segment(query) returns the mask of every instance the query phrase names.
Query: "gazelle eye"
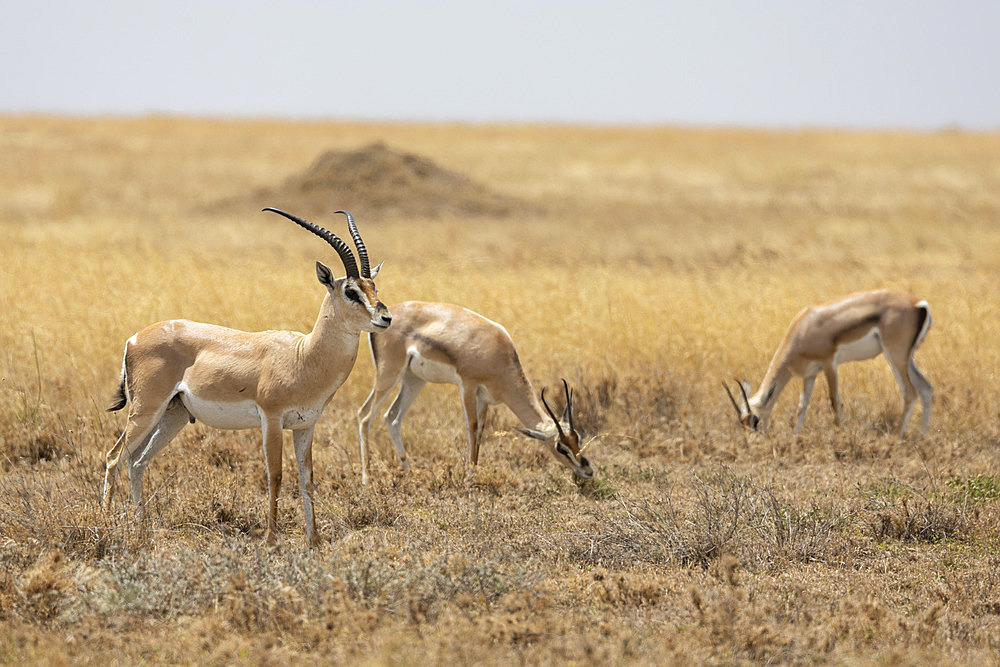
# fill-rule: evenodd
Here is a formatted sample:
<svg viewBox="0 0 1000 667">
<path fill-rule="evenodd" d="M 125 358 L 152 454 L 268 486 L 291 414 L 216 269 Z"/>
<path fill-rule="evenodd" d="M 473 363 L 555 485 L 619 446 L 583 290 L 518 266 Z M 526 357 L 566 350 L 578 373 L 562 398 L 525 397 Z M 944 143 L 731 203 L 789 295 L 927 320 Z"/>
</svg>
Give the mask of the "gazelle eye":
<svg viewBox="0 0 1000 667">
<path fill-rule="evenodd" d="M 347 289 L 345 293 L 346 298 L 350 300 L 359 304 L 363 304 L 362 298 L 356 290 L 352 289 Z"/>
</svg>

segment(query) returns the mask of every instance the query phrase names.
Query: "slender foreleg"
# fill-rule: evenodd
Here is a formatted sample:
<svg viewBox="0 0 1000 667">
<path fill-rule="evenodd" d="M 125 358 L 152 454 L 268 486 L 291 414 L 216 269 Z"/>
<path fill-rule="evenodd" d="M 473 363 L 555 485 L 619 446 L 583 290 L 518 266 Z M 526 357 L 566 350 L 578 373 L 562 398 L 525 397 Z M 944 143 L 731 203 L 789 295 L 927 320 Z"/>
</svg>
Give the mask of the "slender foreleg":
<svg viewBox="0 0 1000 667">
<path fill-rule="evenodd" d="M 793 433 L 799 434 L 803 425 L 806 412 L 811 396 L 816 376 L 813 375 L 803 378 L 803 385 L 800 397 L 797 414 L 797 422 Z"/>
<path fill-rule="evenodd" d="M 469 461 L 472 466 L 478 465 L 479 445 L 479 438 L 481 431 L 481 424 L 479 420 L 478 397 L 477 387 L 471 387 L 461 386 L 462 397 L 467 423 L 469 443 Z"/>
<path fill-rule="evenodd" d="M 264 455 L 268 479 L 268 492 L 269 500 L 265 538 L 268 545 L 273 546 L 276 542 L 278 529 L 277 524 L 277 506 L 282 476 L 282 432 L 280 415 L 269 416 L 262 415 L 262 431 Z"/>
<path fill-rule="evenodd" d="M 307 542 L 312 549 L 318 544 L 318 536 L 315 530 L 313 504 L 313 474 L 312 449 L 313 427 L 293 431 L 293 442 L 299 477 L 300 494 L 302 498 L 306 529 Z"/>
<path fill-rule="evenodd" d="M 824 366 L 824 374 L 827 382 L 829 398 L 834 416 L 834 424 L 839 427 L 841 424 L 841 403 L 839 395 L 838 377 L 835 365 L 832 362 Z"/>
</svg>

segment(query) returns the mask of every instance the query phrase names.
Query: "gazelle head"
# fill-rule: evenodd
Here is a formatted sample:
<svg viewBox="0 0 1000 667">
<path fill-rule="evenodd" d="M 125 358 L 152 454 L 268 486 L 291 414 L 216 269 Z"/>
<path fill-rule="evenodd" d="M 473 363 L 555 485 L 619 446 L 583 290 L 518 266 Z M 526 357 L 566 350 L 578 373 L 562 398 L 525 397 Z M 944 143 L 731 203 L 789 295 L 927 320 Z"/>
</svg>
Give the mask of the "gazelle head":
<svg viewBox="0 0 1000 667">
<path fill-rule="evenodd" d="M 285 217 L 327 241 L 337 252 L 344 266 L 346 277 L 336 279 L 332 270 L 321 262 L 315 262 L 318 281 L 327 288 L 330 296 L 330 303 L 337 318 L 359 331 L 377 332 L 389 327 L 392 318 L 386 306 L 378 300 L 374 279 L 378 274 L 381 263 L 371 270 L 366 249 L 351 214 L 344 210 L 335 211 L 346 215 L 351 235 L 357 249 L 359 267 L 352 252 L 345 242 L 328 230 L 276 208 L 266 207 L 263 211 L 270 211 Z"/>
<path fill-rule="evenodd" d="M 545 388 L 541 392 L 541 402 L 554 424 L 556 430 L 555 434 L 519 427 L 515 427 L 519 432 L 550 444 L 548 448 L 557 461 L 571 469 L 575 475 L 585 479 L 593 478 L 594 472 L 587 458 L 582 455 L 585 446 L 581 447 L 581 438 L 574 425 L 573 418 L 573 391 L 568 387 L 568 383 L 563 379 L 566 402 L 565 408 L 561 419 L 557 418 L 545 398 Z"/>
<path fill-rule="evenodd" d="M 768 416 L 770 412 L 770 399 L 774 391 L 773 384 L 764 400 L 759 402 L 749 397 L 752 389 L 748 381 L 735 380 L 740 391 L 742 402 L 738 403 L 725 381 L 723 385 L 742 425 L 754 431 L 763 431 Z"/>
</svg>

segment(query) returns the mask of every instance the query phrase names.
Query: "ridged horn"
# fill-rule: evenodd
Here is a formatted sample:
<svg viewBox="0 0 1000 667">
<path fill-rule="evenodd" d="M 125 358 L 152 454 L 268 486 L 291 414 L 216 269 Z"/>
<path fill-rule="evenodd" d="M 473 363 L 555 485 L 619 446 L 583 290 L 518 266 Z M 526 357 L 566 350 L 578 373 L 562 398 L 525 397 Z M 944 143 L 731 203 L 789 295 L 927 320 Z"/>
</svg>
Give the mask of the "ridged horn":
<svg viewBox="0 0 1000 667">
<path fill-rule="evenodd" d="M 347 217 L 350 233 L 357 249 L 357 253 L 360 266 L 360 275 L 364 278 L 371 278 L 369 259 L 366 248 L 358 231 L 352 215 L 347 210 L 339 210 L 334 213 L 342 213 Z"/>
<path fill-rule="evenodd" d="M 729 388 L 727 384 L 723 381 L 722 385 L 724 388 L 737 413 L 738 417 L 742 417 L 742 411 L 739 407 L 735 398 Z"/>
<path fill-rule="evenodd" d="M 747 407 L 747 412 L 751 412 L 749 401 L 744 384 L 744 383 L 737 380 L 736 381 L 739 386 L 744 400 Z"/>
<path fill-rule="evenodd" d="M 323 239 L 336 250 L 341 259 L 348 277 L 359 278 L 360 276 L 356 261 L 352 252 L 345 242 L 333 233 L 321 227 L 289 213 L 272 207 L 266 207 L 261 211 L 270 211 L 287 218 Z"/>
<path fill-rule="evenodd" d="M 564 412 L 571 432 L 575 430 L 573 422 L 573 391 L 568 386 L 567 381 L 563 378 L 561 378 L 563 384 L 566 397 L 566 407 Z"/>
<path fill-rule="evenodd" d="M 560 439 L 564 439 L 565 435 L 562 429 L 559 421 L 554 414 L 552 410 L 545 400 L 545 387 L 541 391 L 541 401 L 544 407 L 554 422 L 556 426 L 558 434 Z"/>
</svg>

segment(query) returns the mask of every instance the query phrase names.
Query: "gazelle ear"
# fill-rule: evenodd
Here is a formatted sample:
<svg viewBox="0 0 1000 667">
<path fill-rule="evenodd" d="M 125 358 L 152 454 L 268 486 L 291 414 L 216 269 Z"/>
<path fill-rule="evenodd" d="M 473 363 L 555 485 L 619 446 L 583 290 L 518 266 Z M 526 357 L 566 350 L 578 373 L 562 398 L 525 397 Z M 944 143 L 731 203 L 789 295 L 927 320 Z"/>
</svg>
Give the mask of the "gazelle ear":
<svg viewBox="0 0 1000 667">
<path fill-rule="evenodd" d="M 753 395 L 752 385 L 751 387 L 750 383 L 745 379 L 740 382 L 743 389 L 747 396 Z"/>
<path fill-rule="evenodd" d="M 335 284 L 336 279 L 331 269 L 321 262 L 317 260 L 316 265 L 316 271 L 317 277 L 320 283 L 329 288 L 333 288 Z"/>
<path fill-rule="evenodd" d="M 377 266 L 372 269 L 370 273 L 370 278 L 372 279 L 376 278 L 378 274 L 380 269 L 384 262 L 380 262 Z"/>
<path fill-rule="evenodd" d="M 536 439 L 544 441 L 549 439 L 552 437 L 542 432 L 530 429 L 523 428 L 518 426 L 514 426 L 514 429 L 526 436 Z"/>
</svg>

